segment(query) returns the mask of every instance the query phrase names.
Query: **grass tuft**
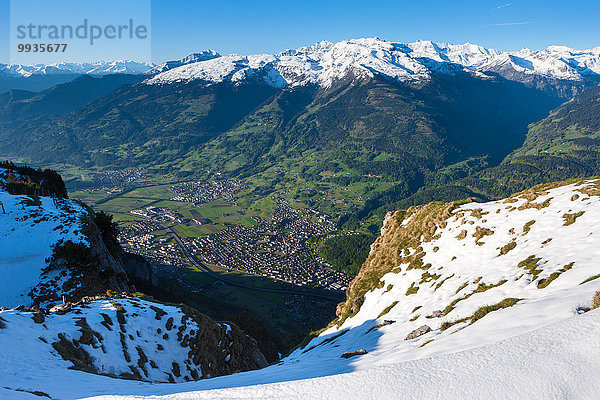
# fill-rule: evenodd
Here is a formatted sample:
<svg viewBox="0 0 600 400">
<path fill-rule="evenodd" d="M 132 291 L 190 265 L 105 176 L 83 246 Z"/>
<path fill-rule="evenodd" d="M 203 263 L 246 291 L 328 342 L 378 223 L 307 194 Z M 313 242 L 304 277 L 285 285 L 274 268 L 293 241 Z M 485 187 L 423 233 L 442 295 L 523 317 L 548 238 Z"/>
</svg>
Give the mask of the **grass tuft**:
<svg viewBox="0 0 600 400">
<path fill-rule="evenodd" d="M 532 220 L 528 222 L 523 226 L 523 235 L 526 235 L 530 230 L 532 225 L 535 224 L 536 221 L 534 220 Z"/>
<path fill-rule="evenodd" d="M 415 294 L 418 292 L 419 288 L 414 281 L 409 288 L 408 288 L 406 292 L 406 296 L 413 295 L 411 294 Z"/>
<path fill-rule="evenodd" d="M 600 308 L 600 291 L 599 291 L 597 292 L 596 292 L 593 298 L 593 301 L 591 309 L 593 310 L 594 309 Z"/>
<path fill-rule="evenodd" d="M 574 263 L 575 262 L 572 262 L 566 265 L 560 270 L 551 274 L 548 278 L 541 279 L 538 283 L 537 285 L 538 289 L 542 289 L 546 287 L 553 281 L 559 277 L 562 273 L 567 271 L 571 269 L 573 267 Z"/>
<path fill-rule="evenodd" d="M 542 259 L 531 254 L 527 259 L 522 260 L 518 265 L 519 268 L 523 268 L 524 269 L 533 276 L 533 280 L 534 279 L 542 272 L 542 269 L 537 269 L 538 265 L 538 262 Z"/>
<path fill-rule="evenodd" d="M 380 318 L 388 313 L 394 306 L 398 304 L 398 301 L 394 301 L 393 303 L 384 309 L 382 311 L 378 316 L 378 318 Z"/>
<path fill-rule="evenodd" d="M 600 278 L 600 274 L 598 274 L 593 276 L 592 276 L 588 278 L 579 284 L 581 285 L 596 279 Z"/>
<path fill-rule="evenodd" d="M 512 241 L 507 244 L 503 246 L 500 250 L 500 255 L 504 255 L 515 248 L 516 248 L 517 245 L 515 241 Z"/>
<path fill-rule="evenodd" d="M 584 211 L 579 211 L 581 212 L 573 213 L 570 214 L 566 213 L 562 216 L 565 220 L 563 226 L 567 226 L 571 225 L 580 217 L 584 214 Z"/>
<path fill-rule="evenodd" d="M 459 319 L 452 321 L 446 321 L 439 327 L 443 331 L 459 323 L 470 321 L 470 325 L 474 323 L 488 314 L 495 311 L 506 308 L 514 306 L 517 302 L 521 300 L 516 298 L 507 298 L 496 304 L 492 305 L 487 305 L 479 308 L 472 316 Z"/>
</svg>

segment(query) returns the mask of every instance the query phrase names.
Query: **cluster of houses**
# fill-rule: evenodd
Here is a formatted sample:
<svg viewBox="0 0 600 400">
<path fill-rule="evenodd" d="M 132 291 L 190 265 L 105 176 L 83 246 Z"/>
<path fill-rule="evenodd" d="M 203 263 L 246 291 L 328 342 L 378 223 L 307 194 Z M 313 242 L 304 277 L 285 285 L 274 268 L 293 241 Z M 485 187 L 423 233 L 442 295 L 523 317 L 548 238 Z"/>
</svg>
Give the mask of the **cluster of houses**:
<svg viewBox="0 0 600 400">
<path fill-rule="evenodd" d="M 334 224 L 324 219 L 314 210 L 295 210 L 282 201 L 274 210 L 271 222 L 256 218 L 258 224 L 250 227 L 238 226 L 227 228 L 209 236 L 185 240 L 187 246 L 197 258 L 206 263 L 216 265 L 222 268 L 268 277 L 301 286 L 311 286 L 334 290 L 344 290 L 351 280 L 348 276 L 332 269 L 323 261 L 315 258 L 306 241 L 312 237 L 326 234 L 335 230 Z"/>
<path fill-rule="evenodd" d="M 148 220 L 141 220 L 125 225 L 119 227 L 120 234 L 119 239 L 122 245 L 128 252 L 144 256 L 149 261 L 161 265 L 184 265 L 186 260 L 179 247 L 175 241 L 168 237 L 159 237 L 153 233 L 164 228 L 159 222 Z"/>
<path fill-rule="evenodd" d="M 170 199 L 173 201 L 178 201 L 193 204 L 197 206 L 203 204 L 219 199 L 228 201 L 233 199 L 233 195 L 246 187 L 242 180 L 235 179 L 224 179 L 220 180 L 211 180 L 203 182 L 189 182 L 173 186 L 169 189 L 178 195 Z"/>
<path fill-rule="evenodd" d="M 150 206 L 143 209 L 135 209 L 130 211 L 130 214 L 153 220 L 160 223 L 164 222 L 169 223 L 181 223 L 183 217 L 178 213 L 168 208 L 164 207 L 158 207 Z"/>
<path fill-rule="evenodd" d="M 99 186 L 106 186 L 104 187 L 113 186 L 120 187 L 124 184 L 135 182 L 135 181 L 146 178 L 146 170 L 143 168 L 136 168 L 138 169 L 121 170 L 98 172 L 93 175 L 91 179 L 93 183 Z"/>
</svg>

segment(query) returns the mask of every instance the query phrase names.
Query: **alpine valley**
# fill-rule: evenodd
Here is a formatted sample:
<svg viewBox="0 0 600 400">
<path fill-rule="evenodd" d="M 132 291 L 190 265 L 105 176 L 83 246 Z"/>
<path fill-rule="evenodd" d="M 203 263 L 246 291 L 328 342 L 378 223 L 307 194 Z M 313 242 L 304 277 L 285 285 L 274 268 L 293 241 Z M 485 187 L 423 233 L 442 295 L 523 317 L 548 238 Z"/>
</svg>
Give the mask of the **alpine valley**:
<svg viewBox="0 0 600 400">
<path fill-rule="evenodd" d="M 600 48 L 576 50 L 561 46 L 505 52 L 470 44 L 457 45 L 424 41 L 401 43 L 371 38 L 321 43 L 273 54 L 223 56 L 210 49 L 158 65 L 129 61 L 25 66 L 0 64 L 0 157 L 9 161 L 0 163 L 0 399 L 246 398 L 533 398 L 594 398 L 600 389 L 596 376 L 600 368 L 600 263 Z"/>
</svg>

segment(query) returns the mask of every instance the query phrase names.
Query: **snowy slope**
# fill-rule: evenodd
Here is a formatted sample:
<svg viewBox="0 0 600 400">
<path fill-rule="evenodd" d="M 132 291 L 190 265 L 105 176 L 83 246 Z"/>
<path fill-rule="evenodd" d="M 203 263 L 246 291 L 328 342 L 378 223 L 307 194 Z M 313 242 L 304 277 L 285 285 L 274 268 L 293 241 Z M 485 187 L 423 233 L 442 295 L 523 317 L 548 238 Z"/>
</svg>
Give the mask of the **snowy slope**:
<svg viewBox="0 0 600 400">
<path fill-rule="evenodd" d="M 226 81 L 238 84 L 249 78 L 261 80 L 274 87 L 296 86 L 310 83 L 329 88 L 335 81 L 348 77 L 361 78 L 379 75 L 405 82 L 428 80 L 435 73 L 452 74 L 462 70 L 480 76 L 485 73 L 499 73 L 507 79 L 519 80 L 531 75 L 557 80 L 582 81 L 587 78 L 598 78 L 600 74 L 600 48 L 582 51 L 556 46 L 539 51 L 525 49 L 515 52 L 503 52 L 471 44 L 456 45 L 426 41 L 419 41 L 408 44 L 384 41 L 376 38 L 346 40 L 335 44 L 325 41 L 295 50 L 288 50 L 276 55 L 260 55 L 244 56 L 232 55 L 186 65 L 163 72 L 146 81 L 147 84 L 165 84 L 200 79 L 210 84 Z"/>
<path fill-rule="evenodd" d="M 594 399 L 600 390 L 600 381 L 595 378 L 594 371 L 600 370 L 600 339 L 597 334 L 600 324 L 600 311 L 595 311 L 495 343 L 463 351 L 400 363 L 373 367 L 356 371 L 349 365 L 342 371 L 329 369 L 329 360 L 314 360 L 312 379 L 307 365 L 301 364 L 270 367 L 264 370 L 247 372 L 195 382 L 175 384 L 154 384 L 117 380 L 73 370 L 64 371 L 65 364 L 55 360 L 42 359 L 41 365 L 32 364 L 24 376 L 11 369 L 12 365 L 0 366 L 2 376 L 9 374 L 10 379 L 0 379 L 2 386 L 11 389 L 0 389 L 0 399 L 28 399 L 25 394 L 13 389 L 49 391 L 56 399 L 93 398 L 97 400 L 148 399 L 360 399 L 401 398 L 454 399 L 476 398 L 497 399 L 551 399 L 555 398 Z M 21 351 L 21 355 L 36 351 L 34 346 L 31 351 Z"/>
<path fill-rule="evenodd" d="M 600 370 L 600 311 L 588 311 L 595 293 L 600 290 L 600 226 L 600 179 L 535 188 L 504 200 L 483 204 L 431 204 L 388 215 L 381 236 L 375 243 L 358 279 L 353 282 L 346 305 L 339 310 L 343 319 L 278 364 L 265 369 L 195 382 L 167 385 L 126 382 L 59 368 L 42 369 L 47 361 L 36 362 L 36 355 L 30 356 L 26 373 L 9 375 L 19 364 L 19 357 L 13 356 L 14 363 L 0 368 L 0 387 L 43 391 L 56 398 L 67 399 L 98 395 L 117 395 L 111 399 L 157 396 L 152 398 L 375 398 L 403 396 L 409 398 L 591 398 L 600 391 L 600 383 L 595 377 Z M 432 330 L 407 341 L 407 334 L 426 324 Z M 341 354 L 365 348 L 367 353 L 345 359 Z M 8 321 L 0 337 L 11 329 L 12 315 L 0 316 Z M 17 396 L 17 392 L 7 390 L 6 397 Z M 78 382 L 71 385 L 57 384 L 68 380 Z"/>
<path fill-rule="evenodd" d="M 106 300 L 94 300 L 90 298 L 66 313 L 55 312 L 36 320 L 33 313 L 14 310 L 1 312 L 0 346 L 2 350 L 2 362 L 0 366 L 0 381 L 5 388 L 19 389 L 18 383 L 25 372 L 55 371 L 66 377 L 80 375 L 69 368 L 77 369 L 95 373 L 86 375 L 101 378 L 96 374 L 154 382 L 182 382 L 242 371 L 266 365 L 266 361 L 251 339 L 244 336 L 237 327 L 223 323 L 216 323 L 190 309 L 175 307 L 130 297 Z"/>
<path fill-rule="evenodd" d="M 590 302 L 594 292 L 600 288 L 600 280 L 581 283 L 600 274 L 600 234 L 597 223 L 600 219 L 600 191 L 597 182 L 568 185 L 545 191 L 530 192 L 506 200 L 483 204 L 471 203 L 455 209 L 442 228 L 438 226 L 431 241 L 421 241 L 419 248 L 392 249 L 412 256 L 414 264 L 400 263 L 381 278 L 381 288 L 368 292 L 358 313 L 345 321 L 339 329 L 361 330 L 365 332 L 374 324 L 387 319 L 398 321 L 376 331 L 384 332 L 377 342 L 380 347 L 373 355 L 394 362 L 473 347 L 532 330 L 578 314 Z M 442 322 L 452 323 L 472 316 L 482 306 L 496 304 L 507 298 L 521 299 L 514 306 L 493 312 L 480 320 L 459 322 L 442 331 Z M 387 229 L 401 232 L 417 215 L 409 214 L 399 226 L 395 214 L 389 214 L 383 236 L 393 236 Z M 405 341 L 406 334 L 423 325 L 431 326 L 432 331 L 416 339 Z M 438 310 L 445 312 L 440 318 L 428 318 Z M 344 335 L 337 343 L 353 340 Z M 375 263 L 377 252 L 375 248 L 370 261 Z M 378 317 L 388 306 L 392 307 L 385 315 Z M 339 331 L 331 328 L 326 334 Z M 395 331 L 397 335 L 385 335 Z"/>
<path fill-rule="evenodd" d="M 65 242 L 69 240 L 75 243 L 88 243 L 81 231 L 82 227 L 81 219 L 87 212 L 74 201 L 63 199 L 55 199 L 48 197 L 40 197 L 36 200 L 27 196 L 14 196 L 0 189 L 0 201 L 4 205 L 5 214 L 0 209 L 0 277 L 0 306 L 13 307 L 20 305 L 28 306 L 32 304 L 32 298 L 28 295 L 41 283 L 52 283 L 59 291 L 64 282 L 68 279 L 69 275 L 60 275 L 58 271 L 48 274 L 43 273 L 43 269 L 48 266 L 46 259 L 52 255 L 52 247 L 60 241 Z M 0 170 L 0 180 L 2 175 Z"/>
<path fill-rule="evenodd" d="M 156 66 L 149 62 L 141 62 L 122 60 L 108 61 L 86 63 L 63 63 L 30 65 L 10 64 L 0 64 L 0 75 L 26 78 L 35 75 L 74 74 L 106 75 L 111 74 L 139 74 L 145 72 Z"/>
<path fill-rule="evenodd" d="M 466 351 L 453 353 L 440 356 L 311 379 L 290 380 L 283 375 L 270 380 L 278 383 L 250 385 L 244 376 L 258 375 L 259 371 L 192 384 L 178 385 L 183 393 L 174 393 L 173 388 L 154 388 L 155 396 L 97 396 L 95 400 L 148 399 L 385 399 L 551 399 L 557 398 L 580 399 L 595 399 L 600 389 L 600 381 L 592 374 L 600 369 L 600 339 L 597 334 L 600 324 L 600 312 L 594 311 L 587 315 L 572 319 L 500 342 Z M 220 381 L 215 387 L 232 386 L 228 388 L 198 391 L 199 383 L 206 384 Z M 299 366 L 287 368 L 288 376 L 301 371 Z M 323 363 L 314 367 L 324 369 L 328 366 Z M 143 390 L 144 395 L 151 390 Z"/>
</svg>

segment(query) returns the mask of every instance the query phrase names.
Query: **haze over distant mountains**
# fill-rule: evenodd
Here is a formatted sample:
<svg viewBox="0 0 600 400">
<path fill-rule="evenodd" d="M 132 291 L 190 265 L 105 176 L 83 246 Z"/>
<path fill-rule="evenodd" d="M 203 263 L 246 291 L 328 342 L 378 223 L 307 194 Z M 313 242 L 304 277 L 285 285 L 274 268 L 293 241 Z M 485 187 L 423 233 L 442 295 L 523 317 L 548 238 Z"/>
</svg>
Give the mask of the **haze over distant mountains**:
<svg viewBox="0 0 600 400">
<path fill-rule="evenodd" d="M 27 78 L 36 75 L 69 74 L 85 74 L 96 75 L 119 74 L 137 74 L 145 72 L 154 66 L 151 62 L 141 62 L 117 60 L 115 61 L 104 61 L 85 63 L 58 63 L 45 65 L 45 64 L 26 65 L 12 64 L 0 64 L 0 73 L 6 76 L 19 76 Z"/>
<path fill-rule="evenodd" d="M 516 51 L 506 52 L 468 43 L 460 45 L 422 41 L 410 43 L 390 42 L 375 38 L 345 40 L 337 43 L 324 41 L 294 50 L 286 50 L 274 55 L 266 54 L 243 56 L 234 54 L 223 56 L 211 49 L 192 54 L 184 58 L 156 65 L 152 63 L 120 60 L 85 63 L 63 63 L 43 65 L 0 64 L 0 77 L 19 77 L 28 78 L 41 75 L 82 74 L 98 75 L 115 74 L 164 74 L 156 76 L 148 82 L 154 84 L 197 79 L 213 82 L 228 80 L 239 82 L 252 77 L 260 77 L 271 86 L 278 87 L 315 83 L 325 86 L 331 85 L 333 80 L 353 71 L 357 76 L 379 74 L 403 81 L 426 79 L 436 73 L 450 73 L 460 70 L 475 74 L 498 73 L 505 77 L 515 77 L 512 75 L 534 76 L 554 79 L 579 81 L 600 75 L 600 47 L 587 50 L 577 50 L 562 46 L 551 46 L 543 50 L 534 51 L 526 48 Z"/>
</svg>

